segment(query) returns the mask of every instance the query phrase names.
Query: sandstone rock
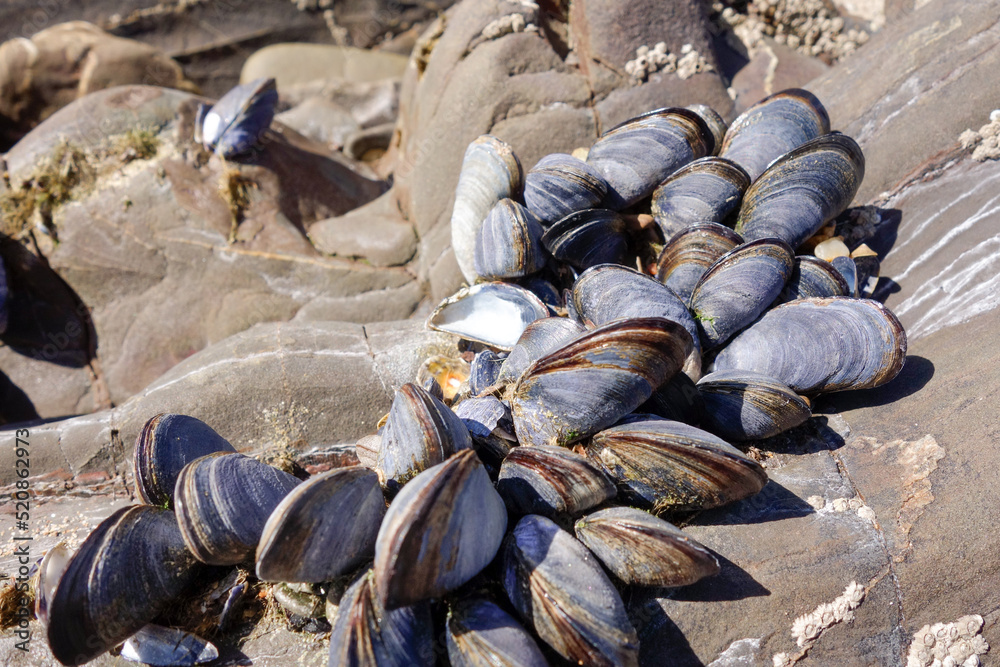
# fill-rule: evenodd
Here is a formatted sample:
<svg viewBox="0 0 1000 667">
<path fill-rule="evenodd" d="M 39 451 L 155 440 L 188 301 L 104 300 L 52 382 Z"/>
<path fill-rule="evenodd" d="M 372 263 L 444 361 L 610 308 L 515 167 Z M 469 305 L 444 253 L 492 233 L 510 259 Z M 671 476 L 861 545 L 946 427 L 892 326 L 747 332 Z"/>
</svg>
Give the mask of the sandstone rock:
<svg viewBox="0 0 1000 667">
<path fill-rule="evenodd" d="M 35 34 L 31 39 L 17 38 L 0 44 L 0 118 L 4 127 L 0 141 L 6 146 L 13 144 L 39 123 L 70 102 L 91 92 L 119 85 L 140 83 L 174 88 L 193 89 L 193 85 L 185 79 L 179 65 L 156 48 L 132 40 L 115 37 L 86 22 L 74 21 L 53 26 Z"/>
<path fill-rule="evenodd" d="M 399 54 L 348 47 L 316 44 L 275 44 L 255 52 L 245 62 L 240 79 L 242 83 L 263 77 L 274 77 L 279 89 L 316 80 L 334 80 L 354 83 L 371 82 L 402 77 L 408 58 Z"/>
<path fill-rule="evenodd" d="M 412 225 L 400 220 L 394 201 L 389 195 L 383 196 L 340 217 L 319 221 L 310 228 L 309 236 L 316 248 L 325 253 L 345 257 L 363 257 L 375 266 L 403 265 L 412 258 L 417 246 L 417 239 Z"/>
<path fill-rule="evenodd" d="M 344 145 L 345 139 L 361 127 L 351 112 L 340 105 L 318 96 L 309 97 L 291 109 L 276 115 L 275 119 L 305 136 L 334 150 L 338 150 Z"/>
<path fill-rule="evenodd" d="M 968 11 L 957 13 L 946 3 L 932 1 L 893 21 L 871 38 L 864 48 L 806 87 L 826 104 L 833 128 L 854 136 L 866 153 L 866 176 L 856 199 L 862 203 L 889 189 L 930 159 L 943 159 L 957 148 L 958 135 L 965 129 L 984 124 L 1000 95 L 1000 85 L 992 74 L 1000 65 L 1000 50 L 994 48 L 1000 36 L 1000 26 L 994 21 L 1000 3 L 993 0 L 968 7 Z"/>
<path fill-rule="evenodd" d="M 828 71 L 830 67 L 817 58 L 808 56 L 768 38 L 763 38 L 749 63 L 732 78 L 731 87 L 737 93 L 735 113 L 740 113 L 766 96 L 790 88 L 801 88 L 812 80 Z"/>
<path fill-rule="evenodd" d="M 395 121 L 398 113 L 400 81 L 392 79 L 372 82 L 347 82 L 325 79 L 321 79 L 286 87 L 280 92 L 281 100 L 293 107 L 299 105 L 312 98 L 320 98 L 348 110 L 360 126 L 367 127 Z"/>
</svg>

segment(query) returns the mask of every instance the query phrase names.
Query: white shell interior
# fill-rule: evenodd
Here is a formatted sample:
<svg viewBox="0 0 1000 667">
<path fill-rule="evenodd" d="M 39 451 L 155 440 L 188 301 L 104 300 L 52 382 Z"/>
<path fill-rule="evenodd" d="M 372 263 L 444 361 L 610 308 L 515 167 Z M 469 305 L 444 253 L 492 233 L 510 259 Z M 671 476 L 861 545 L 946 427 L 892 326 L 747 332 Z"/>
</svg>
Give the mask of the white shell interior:
<svg viewBox="0 0 1000 667">
<path fill-rule="evenodd" d="M 433 328 L 487 344 L 500 349 L 509 350 L 514 346 L 528 324 L 548 314 L 544 306 L 533 294 L 515 286 L 504 285 L 504 289 L 486 284 L 473 287 L 464 295 L 460 293 L 440 306 L 428 322 Z"/>
</svg>

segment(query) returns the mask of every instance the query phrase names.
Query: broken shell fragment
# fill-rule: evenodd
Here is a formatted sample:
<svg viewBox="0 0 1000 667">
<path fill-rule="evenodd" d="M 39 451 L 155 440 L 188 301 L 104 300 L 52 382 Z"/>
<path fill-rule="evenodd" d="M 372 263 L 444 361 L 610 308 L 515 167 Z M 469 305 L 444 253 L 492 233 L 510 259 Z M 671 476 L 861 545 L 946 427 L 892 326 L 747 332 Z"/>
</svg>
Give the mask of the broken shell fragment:
<svg viewBox="0 0 1000 667">
<path fill-rule="evenodd" d="M 209 662 L 218 658 L 218 649 L 211 643 L 190 632 L 153 624 L 148 624 L 126 640 L 122 648 L 121 656 L 127 660 L 153 666 L 189 666 Z"/>
</svg>

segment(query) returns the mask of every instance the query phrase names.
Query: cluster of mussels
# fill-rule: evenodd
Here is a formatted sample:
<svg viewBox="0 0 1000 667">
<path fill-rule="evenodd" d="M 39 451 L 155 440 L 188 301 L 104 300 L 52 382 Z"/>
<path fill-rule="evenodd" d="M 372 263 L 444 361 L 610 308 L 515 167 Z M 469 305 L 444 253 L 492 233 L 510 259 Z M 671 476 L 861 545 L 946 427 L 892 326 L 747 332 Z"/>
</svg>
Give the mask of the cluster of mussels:
<svg viewBox="0 0 1000 667">
<path fill-rule="evenodd" d="M 119 510 L 96 528 L 74 555 L 43 560 L 37 597 L 53 654 L 64 664 L 84 663 L 139 631 L 187 589 L 202 567 L 251 563 L 260 581 L 329 586 L 330 665 L 543 665 L 564 660 L 585 665 L 638 665 L 639 641 L 619 592 L 621 586 L 683 587 L 720 570 L 712 553 L 662 517 L 671 512 L 711 508 L 754 495 L 768 482 L 764 467 L 729 443 L 772 436 L 807 420 L 815 394 L 881 385 L 899 373 L 907 346 L 900 322 L 879 303 L 862 297 L 878 264 L 849 258 L 838 266 L 793 251 L 848 207 L 863 177 L 863 157 L 853 139 L 832 132 L 820 102 L 804 91 L 784 91 L 747 110 L 729 128 L 707 107 L 660 109 L 605 132 L 585 158 L 550 154 L 524 177 L 511 148 L 489 135 L 475 140 L 465 154 L 452 220 L 456 257 L 471 286 L 441 303 L 427 324 L 476 342 L 466 384 L 447 398 L 434 377 L 401 386 L 378 432 L 355 446 L 360 465 L 335 469 L 303 480 L 238 452 L 206 424 L 184 415 L 159 415 L 148 421 L 136 442 L 133 473 L 144 504 Z M 656 262 L 639 271 L 623 265 L 649 253 L 632 221 L 648 202 L 666 241 Z"/>
</svg>

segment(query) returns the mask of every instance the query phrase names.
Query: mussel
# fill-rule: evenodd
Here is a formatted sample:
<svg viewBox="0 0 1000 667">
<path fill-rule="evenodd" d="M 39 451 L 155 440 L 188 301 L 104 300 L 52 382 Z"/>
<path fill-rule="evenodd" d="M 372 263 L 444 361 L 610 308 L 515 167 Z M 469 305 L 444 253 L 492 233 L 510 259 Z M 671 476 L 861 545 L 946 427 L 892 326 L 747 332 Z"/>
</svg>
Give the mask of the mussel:
<svg viewBox="0 0 1000 667">
<path fill-rule="evenodd" d="M 775 307 L 721 350 L 715 361 L 715 370 L 749 370 L 773 377 L 800 394 L 810 395 L 850 389 L 872 388 L 886 383 L 899 373 L 905 360 L 907 344 L 905 332 L 894 314 L 877 301 L 844 297 L 799 299 Z"/>
<path fill-rule="evenodd" d="M 156 506 L 168 507 L 172 505 L 176 480 L 181 471 L 189 462 L 206 455 L 218 452 L 236 452 L 231 444 L 202 421 L 186 415 L 160 413 L 146 422 L 135 443 L 133 461 L 136 491 L 145 503 Z"/>
<path fill-rule="evenodd" d="M 830 131 L 830 122 L 827 112 L 819 100 L 805 89 L 787 89 L 765 98 L 744 111 L 732 124 L 726 133 L 719 154 L 742 166 L 754 182 L 774 160 L 802 144 Z"/>
<path fill-rule="evenodd" d="M 497 383 L 503 364 L 507 358 L 498 356 L 493 350 L 486 349 L 477 353 L 470 365 L 469 380 L 469 395 L 478 396 L 485 390 Z"/>
<path fill-rule="evenodd" d="M 2 257 L 0 257 L 0 335 L 4 334 L 7 327 L 9 315 L 9 293 L 6 269 Z"/>
<path fill-rule="evenodd" d="M 698 386 L 705 404 L 703 427 L 724 439 L 737 441 L 768 438 L 801 424 L 811 416 L 810 404 L 780 381 L 762 374 L 743 370 L 729 370 L 710 373 L 699 380 Z"/>
<path fill-rule="evenodd" d="M 587 163 L 603 176 L 608 186 L 608 192 L 605 201 L 608 208 L 621 210 L 648 196 L 662 180 L 688 162 L 713 153 L 715 148 L 713 132 L 702 116 L 692 110 L 680 108 L 665 108 L 646 113 L 622 123 L 604 133 L 588 152 Z"/>
<path fill-rule="evenodd" d="M 638 585 L 671 587 L 688 585 L 720 571 L 718 561 L 706 548 L 670 523 L 641 510 L 629 507 L 611 507 L 590 514 L 578 520 L 574 527 L 577 538 L 595 554 L 607 568 L 625 583 Z"/>
<path fill-rule="evenodd" d="M 613 667 L 638 665 L 638 638 L 618 593 L 592 554 L 580 542 L 549 519 L 536 515 L 528 515 L 520 520 L 505 542 L 502 560 L 504 589 L 520 616 L 532 626 L 538 636 L 564 658 L 576 664 Z"/>
<path fill-rule="evenodd" d="M 501 466 L 496 487 L 511 512 L 519 515 L 536 514 L 553 517 L 558 514 L 574 515 L 614 497 L 616 491 L 615 486 L 602 470 L 584 457 L 565 448 L 542 446 L 516 447 L 511 450 Z"/>
<path fill-rule="evenodd" d="M 654 190 L 652 200 L 652 214 L 665 239 L 669 239 L 673 236 L 696 224 L 710 222 L 721 223 L 739 208 L 743 195 L 750 183 L 749 177 L 739 165 L 723 158 L 709 156 L 693 161 L 674 172 Z"/>
<path fill-rule="evenodd" d="M 691 225 L 670 238 L 663 248 L 657 260 L 657 278 L 666 285 L 685 303 L 689 303 L 691 294 L 695 286 L 707 270 L 722 256 L 744 243 L 743 239 L 731 229 L 720 224 L 712 222 Z"/>
<path fill-rule="evenodd" d="M 548 667 L 547 662 L 532 637 L 506 612 L 494 603 L 482 598 L 460 600 L 449 608 L 447 623 L 447 638 L 448 656 L 452 667 Z"/>
<path fill-rule="evenodd" d="M 312 478 L 293 489 L 275 508 L 264 527 L 256 552 L 256 574 L 263 581 L 321 583 L 345 575 L 373 556 L 376 537 L 385 511 L 385 501 L 375 472 L 360 466 L 332 470 Z"/>
<path fill-rule="evenodd" d="M 861 149 L 854 140 L 843 134 L 831 133 L 816 138 L 785 154 L 770 165 L 750 187 L 744 197 L 735 228 L 746 241 L 764 238 L 779 238 L 795 249 L 828 222 L 845 210 L 857 192 L 864 176 L 864 159 Z"/>
<path fill-rule="evenodd" d="M 451 220 L 452 246 L 463 276 L 472 285 L 479 277 L 474 266 L 476 240 L 483 223 L 490 210 L 503 198 L 515 198 L 520 193 L 522 178 L 521 165 L 509 145 L 490 135 L 482 135 L 471 143 L 466 150 L 455 193 L 455 201 Z"/>
<path fill-rule="evenodd" d="M 212 565 L 234 565 L 253 557 L 266 522 L 276 506 L 300 481 L 296 477 L 256 460 L 237 453 L 216 453 L 197 459 L 186 466 L 177 478 L 174 500 L 177 519 L 185 544 L 198 560 Z"/>
<path fill-rule="evenodd" d="M 248 151 L 256 145 L 264 131 L 268 129 L 273 119 L 278 98 L 274 78 L 260 78 L 229 90 L 211 109 L 200 105 L 196 122 L 201 134 L 201 140 L 206 148 L 226 159 Z"/>
<path fill-rule="evenodd" d="M 554 222 L 574 212 L 595 207 L 603 200 L 607 192 L 607 186 L 600 174 L 585 162 L 567 154 L 555 153 L 544 157 L 525 175 L 524 192 L 525 206 L 546 225 Z"/>
<path fill-rule="evenodd" d="M 633 502 L 658 512 L 666 508 L 689 509 L 705 509 L 722 505 L 756 494 L 767 483 L 767 475 L 761 466 L 728 443 L 705 431 L 679 422 L 641 415 L 636 415 L 595 435 L 586 449 L 587 456 L 602 466 L 619 483 L 619 493 Z"/>
<path fill-rule="evenodd" d="M 524 206 L 508 198 L 503 198 L 495 205 L 484 220 L 477 236 L 474 259 L 474 269 L 480 277 L 490 280 L 521 277 L 536 272 L 544 266 L 546 257 L 541 241 L 543 230 L 539 220 Z"/>
<path fill-rule="evenodd" d="M 555 259 L 566 263 L 581 271 L 599 264 L 619 264 L 623 262 L 628 248 L 628 241 L 625 231 L 625 221 L 617 212 L 606 209 L 587 209 L 569 214 L 556 222 L 542 235 L 542 243 Z"/>
<path fill-rule="evenodd" d="M 783 303 L 799 299 L 816 297 L 845 296 L 849 294 L 849 288 L 843 276 L 833 265 L 826 261 L 810 255 L 796 256 L 789 279 L 776 302 Z"/>
<path fill-rule="evenodd" d="M 492 394 L 479 397 L 474 397 L 464 400 L 456 406 L 455 412 L 462 420 L 468 429 L 477 453 L 486 465 L 490 467 L 493 475 L 511 449 L 517 445 L 509 406 Z"/>
<path fill-rule="evenodd" d="M 473 450 L 462 450 L 445 461 L 422 472 L 402 488 L 386 514 L 376 540 L 374 570 L 380 598 L 388 610 L 440 596 L 464 583 L 480 572 L 496 556 L 507 526 L 507 516 L 502 499 L 494 488 L 482 464 Z"/>
<path fill-rule="evenodd" d="M 501 367 L 496 381 L 507 383 L 516 381 L 529 366 L 543 356 L 557 349 L 585 332 L 586 328 L 574 320 L 558 317 L 550 317 L 537 320 L 527 326 Z"/>
<path fill-rule="evenodd" d="M 691 338 L 680 325 L 661 317 L 615 320 L 576 339 L 532 364 L 512 388 L 511 408 L 518 440 L 523 445 L 569 445 L 611 425 L 643 403 L 664 381 L 678 371 L 691 349 Z"/>
</svg>

